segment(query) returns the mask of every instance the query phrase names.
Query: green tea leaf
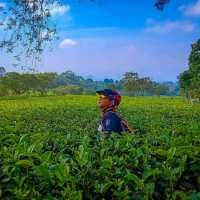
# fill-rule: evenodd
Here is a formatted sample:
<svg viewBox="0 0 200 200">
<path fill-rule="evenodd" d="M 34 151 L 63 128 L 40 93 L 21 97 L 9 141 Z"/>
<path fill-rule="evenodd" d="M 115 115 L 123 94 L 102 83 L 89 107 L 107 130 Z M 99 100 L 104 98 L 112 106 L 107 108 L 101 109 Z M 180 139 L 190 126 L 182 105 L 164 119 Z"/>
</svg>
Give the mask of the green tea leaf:
<svg viewBox="0 0 200 200">
<path fill-rule="evenodd" d="M 26 168 L 32 167 L 33 165 L 33 163 L 29 160 L 20 160 L 16 162 L 16 165 L 19 166 Z"/>
</svg>

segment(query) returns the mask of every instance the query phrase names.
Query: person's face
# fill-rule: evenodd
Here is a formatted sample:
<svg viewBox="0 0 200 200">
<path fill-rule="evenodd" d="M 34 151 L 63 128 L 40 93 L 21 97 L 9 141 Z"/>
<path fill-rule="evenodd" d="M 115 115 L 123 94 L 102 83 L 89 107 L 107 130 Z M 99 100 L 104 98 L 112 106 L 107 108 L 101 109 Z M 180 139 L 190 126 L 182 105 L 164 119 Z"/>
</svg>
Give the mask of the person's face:
<svg viewBox="0 0 200 200">
<path fill-rule="evenodd" d="M 100 109 L 104 109 L 110 107 L 112 105 L 112 101 L 106 96 L 104 95 L 100 95 L 99 98 L 98 105 Z"/>
</svg>

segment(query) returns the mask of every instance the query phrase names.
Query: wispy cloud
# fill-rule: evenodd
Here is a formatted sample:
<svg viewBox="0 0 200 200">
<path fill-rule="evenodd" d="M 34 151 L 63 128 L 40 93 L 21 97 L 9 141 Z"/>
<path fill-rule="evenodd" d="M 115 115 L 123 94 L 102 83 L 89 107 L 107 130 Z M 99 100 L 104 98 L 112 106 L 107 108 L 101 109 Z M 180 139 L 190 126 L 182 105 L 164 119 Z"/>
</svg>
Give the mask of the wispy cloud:
<svg viewBox="0 0 200 200">
<path fill-rule="evenodd" d="M 52 16 L 59 15 L 63 15 L 68 12 L 69 12 L 71 8 L 70 7 L 69 5 L 59 5 L 58 3 L 54 3 L 49 9 Z"/>
<path fill-rule="evenodd" d="M 65 39 L 61 42 L 59 46 L 61 47 L 59 48 L 64 48 L 69 46 L 73 46 L 77 45 L 77 42 L 74 40 L 67 38 Z"/>
<path fill-rule="evenodd" d="M 184 5 L 180 7 L 179 6 L 179 10 L 183 12 L 185 14 L 189 16 L 200 17 L 200 0 L 197 0 L 197 2 L 193 4 Z"/>
<path fill-rule="evenodd" d="M 192 32 L 195 28 L 195 24 L 190 22 L 184 21 L 172 21 L 162 22 L 158 22 L 152 21 L 151 23 L 147 22 L 149 25 L 145 30 L 145 32 L 158 33 L 163 34 L 172 32 L 177 31 L 188 32 Z"/>
</svg>

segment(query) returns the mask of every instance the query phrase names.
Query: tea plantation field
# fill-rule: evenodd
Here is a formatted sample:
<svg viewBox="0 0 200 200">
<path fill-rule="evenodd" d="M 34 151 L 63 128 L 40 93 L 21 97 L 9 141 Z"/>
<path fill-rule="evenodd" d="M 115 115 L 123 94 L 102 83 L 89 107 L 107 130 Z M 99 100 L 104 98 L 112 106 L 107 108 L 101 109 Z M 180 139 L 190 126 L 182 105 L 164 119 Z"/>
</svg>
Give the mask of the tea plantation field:
<svg viewBox="0 0 200 200">
<path fill-rule="evenodd" d="M 200 105 L 190 105 L 181 98 L 155 97 L 139 97 L 135 98 L 127 97 L 122 97 L 122 103 L 119 108 L 119 113 L 127 119 L 132 126 L 136 129 L 135 133 L 125 133 L 121 136 L 115 133 L 108 135 L 101 134 L 96 131 L 100 118 L 99 111 L 97 107 L 97 96 L 53 96 L 49 97 L 0 98 L 0 199 L 8 200 L 12 199 L 70 200 L 89 199 L 93 200 L 100 199 L 123 199 L 127 200 L 158 199 L 175 199 L 180 200 L 185 199 L 200 200 Z"/>
</svg>

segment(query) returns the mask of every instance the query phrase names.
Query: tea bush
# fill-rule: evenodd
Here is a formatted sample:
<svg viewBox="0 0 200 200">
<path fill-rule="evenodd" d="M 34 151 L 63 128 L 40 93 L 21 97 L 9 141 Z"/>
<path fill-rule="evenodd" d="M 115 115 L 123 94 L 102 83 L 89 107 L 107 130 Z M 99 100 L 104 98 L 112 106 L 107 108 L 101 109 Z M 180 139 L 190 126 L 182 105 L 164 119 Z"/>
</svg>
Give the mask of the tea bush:
<svg viewBox="0 0 200 200">
<path fill-rule="evenodd" d="M 100 120 L 99 111 L 96 105 L 97 97 L 69 95 L 65 96 L 6 98 L 0 99 L 0 198 L 5 200 L 12 199 L 82 199 L 133 199 L 137 200 L 148 199 L 189 199 L 196 200 L 200 199 L 200 105 L 186 103 L 180 98 L 169 98 L 141 97 L 133 98 L 124 97 L 119 109 L 120 114 L 124 116 L 136 130 L 135 133 L 125 133 L 121 135 L 114 133 L 108 135 L 99 133 L 96 130 Z"/>
</svg>

